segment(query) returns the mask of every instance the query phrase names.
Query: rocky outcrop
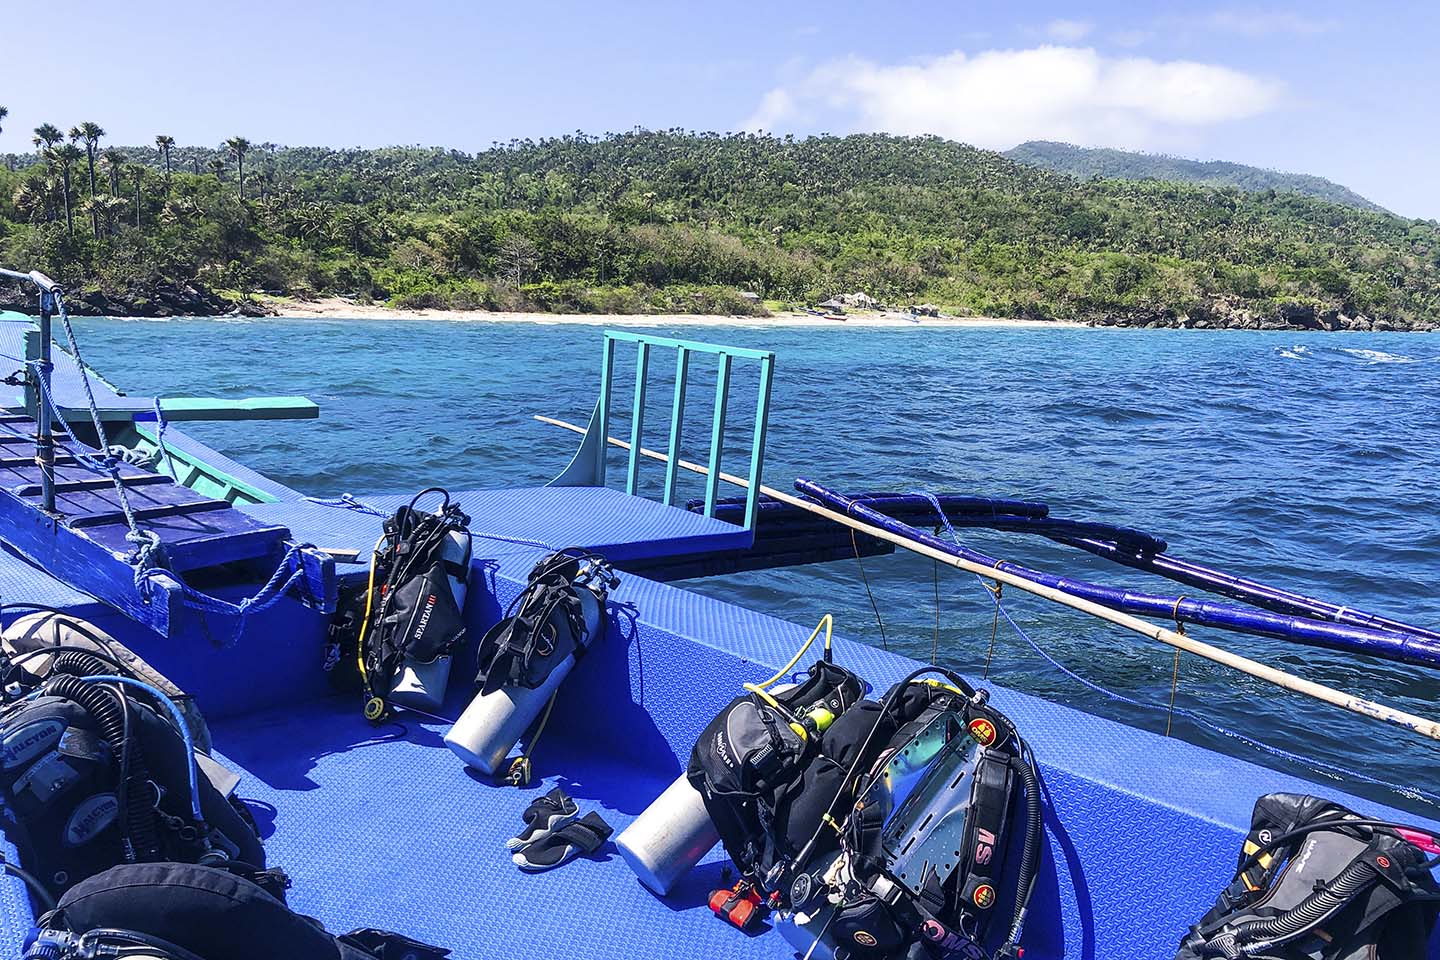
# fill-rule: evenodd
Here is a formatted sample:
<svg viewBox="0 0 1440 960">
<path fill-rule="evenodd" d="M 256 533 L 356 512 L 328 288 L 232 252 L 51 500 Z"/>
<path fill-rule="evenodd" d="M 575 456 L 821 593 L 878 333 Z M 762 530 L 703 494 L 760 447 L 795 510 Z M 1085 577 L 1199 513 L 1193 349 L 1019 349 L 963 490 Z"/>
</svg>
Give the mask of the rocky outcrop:
<svg viewBox="0 0 1440 960">
<path fill-rule="evenodd" d="M 1237 300 L 1220 299 L 1194 306 L 1183 314 L 1168 310 L 1137 310 L 1127 314 L 1088 318 L 1093 325 L 1141 328 L 1161 328 L 1211 330 L 1247 330 L 1270 331 L 1280 330 L 1321 331 L 1390 331 L 1423 332 L 1440 330 L 1440 322 L 1423 320 L 1409 321 L 1370 318 L 1362 315 L 1351 316 L 1337 310 L 1321 310 L 1310 304 L 1296 303 L 1282 304 L 1269 313 L 1257 312 L 1254 307 Z"/>
<path fill-rule="evenodd" d="M 68 293 L 67 303 L 72 314 L 79 316 L 147 317 L 240 315 L 261 316 L 272 314 L 273 309 L 250 299 L 232 299 L 221 296 L 203 287 L 191 284 L 160 284 L 151 286 L 135 284 L 122 291 L 95 289 L 84 289 Z M 36 306 L 34 295 L 27 291 L 23 293 L 13 288 L 0 291 L 0 308 L 33 313 Z"/>
</svg>

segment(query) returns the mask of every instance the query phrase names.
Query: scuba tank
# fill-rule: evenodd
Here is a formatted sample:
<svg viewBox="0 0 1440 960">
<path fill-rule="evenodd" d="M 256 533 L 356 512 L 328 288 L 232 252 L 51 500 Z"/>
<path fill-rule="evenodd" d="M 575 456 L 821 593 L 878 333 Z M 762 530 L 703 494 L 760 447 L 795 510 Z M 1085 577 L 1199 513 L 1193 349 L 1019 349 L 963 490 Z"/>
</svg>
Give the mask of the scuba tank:
<svg viewBox="0 0 1440 960">
<path fill-rule="evenodd" d="M 856 675 L 831 661 L 831 618 L 827 613 L 787 664 L 762 684 L 744 684 L 745 694 L 734 699 L 704 728 L 692 752 L 686 772 L 666 789 L 616 840 L 617 846 L 642 885 L 663 896 L 719 842 L 723 840 L 733 859 L 738 855 L 730 839 L 759 829 L 760 797 L 793 782 L 831 724 L 863 696 L 864 684 Z M 824 630 L 825 653 L 797 683 L 781 683 Z M 759 911 L 745 907 L 752 900 L 747 896 L 718 898 L 717 904 L 732 901 L 746 914 L 746 925 Z"/>
<path fill-rule="evenodd" d="M 1016 955 L 1038 868 L 1043 830 L 1038 767 L 1012 723 L 959 675 L 940 670 L 945 682 L 920 679 L 935 668 L 921 668 L 892 687 L 879 702 L 864 700 L 838 713 L 809 752 L 778 766 L 779 772 L 747 789 L 734 781 L 748 767 L 778 769 L 773 761 L 738 763 L 732 750 L 729 763 L 709 763 L 706 754 L 724 757 L 719 747 L 698 745 L 690 768 L 726 847 L 745 879 L 732 897 L 712 899 L 712 908 L 739 927 L 753 920 L 740 895 L 778 912 L 777 928 L 800 953 L 831 960 L 889 960 L 944 955 L 976 960 Z M 1020 847 L 1019 864 L 1011 864 L 1012 847 Z"/>
<path fill-rule="evenodd" d="M 442 488 L 426 488 L 387 519 L 373 555 L 358 642 L 358 660 L 365 693 L 365 717 L 376 722 L 386 715 L 391 704 L 423 711 L 441 709 L 454 652 L 464 637 L 463 608 L 470 569 L 471 549 L 470 519 Z M 440 493 L 443 502 L 434 513 L 416 508 L 419 501 L 429 493 Z"/>
<path fill-rule="evenodd" d="M 504 616 L 480 641 L 476 696 L 443 739 L 464 762 L 490 775 L 498 774 L 515 745 L 551 703 L 580 656 L 605 636 L 608 617 L 606 606 L 607 594 L 619 581 L 607 560 L 597 554 L 571 547 L 543 558 L 529 573 L 527 585 Z M 518 785 L 528 781 L 528 755 L 511 765 L 510 776 Z"/>
<path fill-rule="evenodd" d="M 442 654 L 427 662 L 408 655 L 402 662 L 400 671 L 391 689 L 390 700 L 403 706 L 412 706 L 424 709 L 434 709 L 439 707 L 447 687 L 452 663 L 451 654 Z M 466 600 L 472 550 L 472 539 L 469 530 L 456 528 L 448 531 L 440 550 L 440 561 L 445 569 L 447 582 L 456 609 L 463 612 Z"/>
<path fill-rule="evenodd" d="M 616 838 L 617 847 L 639 881 L 658 896 L 668 895 L 678 881 L 720 841 L 720 835 L 705 806 L 704 798 L 685 775 L 681 774 L 654 802 Z"/>
</svg>

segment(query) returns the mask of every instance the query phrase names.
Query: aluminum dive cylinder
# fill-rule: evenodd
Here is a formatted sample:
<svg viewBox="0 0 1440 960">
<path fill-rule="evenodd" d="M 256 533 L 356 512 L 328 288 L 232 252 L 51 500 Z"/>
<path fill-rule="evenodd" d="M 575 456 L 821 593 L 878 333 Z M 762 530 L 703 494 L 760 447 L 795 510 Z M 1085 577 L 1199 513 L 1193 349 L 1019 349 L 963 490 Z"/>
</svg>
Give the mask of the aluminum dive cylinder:
<svg viewBox="0 0 1440 960">
<path fill-rule="evenodd" d="M 407 657 L 403 660 L 390 692 L 389 699 L 398 705 L 421 710 L 438 710 L 442 707 L 452 665 L 452 655 L 442 655 L 427 663 Z M 441 557 L 447 567 L 447 581 L 457 609 L 463 614 L 467 592 L 471 553 L 471 539 L 468 531 L 451 530 L 441 551 Z"/>
<path fill-rule="evenodd" d="M 667 895 L 684 875 L 695 866 L 721 839 L 706 808 L 701 794 L 683 772 L 615 841 L 624 858 L 642 884 L 659 895 Z M 772 694 L 780 694 L 795 687 L 794 683 L 786 683 L 773 687 Z"/>
<path fill-rule="evenodd" d="M 668 895 L 681 878 L 691 869 L 720 841 L 720 837 L 705 807 L 703 797 L 683 773 L 616 839 L 616 844 L 624 858 L 642 884 L 660 896 Z"/>
<path fill-rule="evenodd" d="M 507 756 L 534 722 L 575 665 L 574 655 L 568 655 L 557 663 L 539 687 L 502 686 L 488 693 L 477 695 L 443 738 L 448 747 L 468 764 L 492 776 L 503 769 Z M 580 640 L 583 644 L 598 633 L 602 618 L 606 616 L 603 602 L 593 589 L 582 585 L 576 592 L 581 601 L 586 633 Z"/>
<path fill-rule="evenodd" d="M 506 758 L 571 671 L 575 663 L 574 656 L 567 656 L 554 667 L 540 687 L 502 686 L 489 693 L 476 696 L 444 738 L 446 745 L 466 763 L 489 775 L 495 775 L 504 769 Z"/>
</svg>

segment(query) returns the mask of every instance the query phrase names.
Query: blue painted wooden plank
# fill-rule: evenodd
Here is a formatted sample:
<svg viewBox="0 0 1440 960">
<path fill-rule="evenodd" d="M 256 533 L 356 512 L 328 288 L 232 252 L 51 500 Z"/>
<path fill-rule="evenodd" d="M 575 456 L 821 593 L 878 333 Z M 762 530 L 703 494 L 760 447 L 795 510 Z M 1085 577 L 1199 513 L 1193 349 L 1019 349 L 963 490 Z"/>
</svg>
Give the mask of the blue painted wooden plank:
<svg viewBox="0 0 1440 960">
<path fill-rule="evenodd" d="M 60 494 L 86 490 L 113 489 L 113 481 L 107 477 L 92 476 L 88 478 L 61 482 L 57 481 L 55 485 L 55 493 Z M 174 484 L 170 477 L 156 474 L 123 478 L 127 490 L 137 486 L 156 484 Z M 12 488 L 12 492 L 21 497 L 37 497 L 43 492 L 39 483 Z"/>
<path fill-rule="evenodd" d="M 133 485 L 126 483 L 127 498 L 133 509 L 149 509 L 171 506 L 188 506 L 199 503 L 214 504 L 227 502 L 172 483 L 160 483 Z M 71 491 L 62 495 L 57 490 L 57 508 L 70 522 L 90 515 L 109 515 L 121 510 L 115 487 L 111 485 L 95 489 L 84 489 Z"/>
<path fill-rule="evenodd" d="M 227 501 L 206 498 L 180 504 L 167 504 L 144 507 L 134 506 L 131 511 L 136 520 L 148 526 L 159 520 L 175 517 L 192 517 L 197 514 L 232 509 Z M 126 515 L 117 506 L 116 510 L 80 514 L 66 517 L 65 524 L 74 529 L 107 525 L 126 525 Z M 167 546 L 174 545 L 175 540 L 166 541 L 162 536 L 162 544 Z"/>
<path fill-rule="evenodd" d="M 40 512 L 32 505 L 0 490 L 0 532 L 6 542 L 50 575 L 113 606 L 129 617 L 163 635 L 169 635 L 171 618 L 179 613 L 181 601 L 176 583 L 173 590 L 162 590 L 154 602 L 144 602 L 135 588 L 133 568 L 119 555 L 101 549 L 96 543 Z M 9 601 L 24 601 L 25 597 L 6 597 Z M 123 549 L 128 552 L 132 545 L 125 544 Z"/>
</svg>

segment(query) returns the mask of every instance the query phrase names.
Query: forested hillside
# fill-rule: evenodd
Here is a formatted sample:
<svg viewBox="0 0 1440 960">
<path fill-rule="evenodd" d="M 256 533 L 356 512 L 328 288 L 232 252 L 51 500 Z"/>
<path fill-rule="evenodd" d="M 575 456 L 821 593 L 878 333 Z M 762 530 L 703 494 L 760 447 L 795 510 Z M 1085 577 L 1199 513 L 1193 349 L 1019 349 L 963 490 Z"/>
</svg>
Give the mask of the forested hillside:
<svg viewBox="0 0 1440 960">
<path fill-rule="evenodd" d="M 1384 210 L 1380 206 L 1344 186 L 1318 176 L 1290 173 L 1223 161 L 1199 161 L 1171 156 L 1102 148 L 1085 148 L 1053 141 L 1029 141 L 1007 151 L 1006 156 L 1023 163 L 1083 178 L 1097 177 L 1132 180 L 1149 179 L 1236 187 L 1249 191 L 1288 191 L 1366 210 Z"/>
<path fill-rule="evenodd" d="M 238 138 L 217 151 L 172 144 L 110 151 L 80 128 L 35 154 L 0 164 L 0 261 L 54 271 L 98 311 L 147 313 L 221 309 L 255 291 L 299 297 L 338 294 L 404 306 L 546 310 L 739 312 L 760 309 L 738 295 L 744 289 L 784 303 L 809 304 L 841 292 L 864 291 L 890 305 L 929 301 L 963 314 L 1182 325 L 1423 325 L 1440 316 L 1440 227 L 1289 193 L 1153 181 L 1077 180 L 947 140 L 864 135 L 793 140 L 758 136 L 648 132 L 509 143 L 474 155 L 437 149 L 340 150 L 253 145 Z"/>
</svg>

